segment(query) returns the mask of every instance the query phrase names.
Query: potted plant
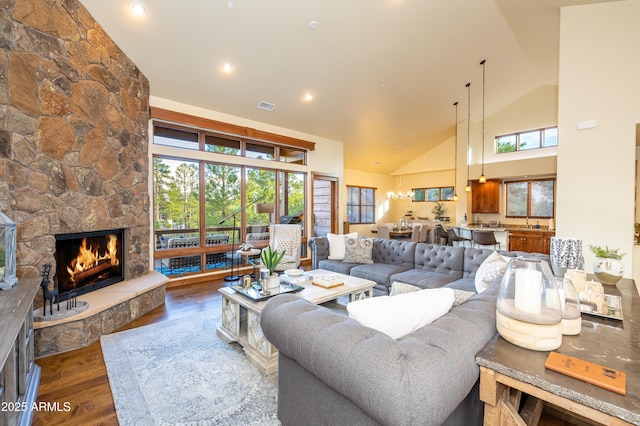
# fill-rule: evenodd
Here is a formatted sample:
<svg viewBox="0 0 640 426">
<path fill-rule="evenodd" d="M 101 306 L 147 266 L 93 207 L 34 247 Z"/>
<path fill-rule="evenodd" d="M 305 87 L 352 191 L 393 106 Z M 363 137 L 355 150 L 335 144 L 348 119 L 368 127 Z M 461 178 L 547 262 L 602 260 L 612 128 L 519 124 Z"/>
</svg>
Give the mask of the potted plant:
<svg viewBox="0 0 640 426">
<path fill-rule="evenodd" d="M 610 249 L 606 245 L 604 249 L 600 246 L 589 245 L 589 248 L 596 257 L 593 267 L 594 274 L 601 283 L 606 284 L 614 285 L 624 276 L 624 266 L 620 260 L 626 255 L 626 253 L 619 253 L 619 249 Z"/>
<path fill-rule="evenodd" d="M 269 271 L 269 278 L 267 286 L 270 288 L 278 287 L 280 282 L 278 276 L 275 272 L 276 267 L 278 266 L 284 257 L 285 253 L 284 250 L 280 252 L 271 248 L 271 246 L 267 246 L 261 253 L 261 260 L 263 267 Z"/>
<path fill-rule="evenodd" d="M 432 212 L 434 215 L 436 220 L 438 220 L 442 217 L 443 217 L 446 212 L 446 208 L 444 206 L 442 202 L 437 202 L 434 206 L 432 210 Z"/>
</svg>

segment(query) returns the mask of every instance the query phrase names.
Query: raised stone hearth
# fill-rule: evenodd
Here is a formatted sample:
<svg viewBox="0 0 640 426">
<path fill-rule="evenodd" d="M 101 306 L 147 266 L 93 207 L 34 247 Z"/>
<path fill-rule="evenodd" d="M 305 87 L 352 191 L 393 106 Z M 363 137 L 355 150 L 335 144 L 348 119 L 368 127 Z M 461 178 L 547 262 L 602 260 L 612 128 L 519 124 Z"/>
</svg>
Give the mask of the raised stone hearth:
<svg viewBox="0 0 640 426">
<path fill-rule="evenodd" d="M 65 352 L 87 346 L 98 340 L 101 335 L 112 333 L 137 318 L 163 304 L 165 299 L 167 278 L 163 275 L 156 272 L 150 272 L 141 277 L 116 284 L 79 296 L 78 302 L 88 302 L 88 308 L 82 312 L 73 316 L 50 321 L 34 322 L 35 357 L 38 358 Z M 54 314 L 56 308 L 54 303 Z"/>
</svg>

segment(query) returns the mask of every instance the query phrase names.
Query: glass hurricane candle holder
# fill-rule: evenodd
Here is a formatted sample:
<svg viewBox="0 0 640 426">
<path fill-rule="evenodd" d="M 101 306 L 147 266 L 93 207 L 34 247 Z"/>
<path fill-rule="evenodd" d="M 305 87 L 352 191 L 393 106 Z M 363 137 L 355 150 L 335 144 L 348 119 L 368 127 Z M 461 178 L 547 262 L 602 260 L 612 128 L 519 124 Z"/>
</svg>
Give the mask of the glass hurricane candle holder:
<svg viewBox="0 0 640 426">
<path fill-rule="evenodd" d="M 562 331 L 563 335 L 576 335 L 580 333 L 581 329 L 581 311 L 578 292 L 570 279 L 566 278 L 556 278 L 556 283 L 560 297 L 562 310 Z"/>
<path fill-rule="evenodd" d="M 552 271 L 547 262 L 535 259 L 511 258 L 501 282 L 497 303 L 496 318 L 497 329 L 501 336 L 513 344 L 532 350 L 545 351 L 557 349 L 562 344 L 562 310 L 560 297 Z"/>
<path fill-rule="evenodd" d="M 17 283 L 16 270 L 16 224 L 4 214 L 0 211 L 0 289 L 6 290 L 11 288 Z"/>
</svg>

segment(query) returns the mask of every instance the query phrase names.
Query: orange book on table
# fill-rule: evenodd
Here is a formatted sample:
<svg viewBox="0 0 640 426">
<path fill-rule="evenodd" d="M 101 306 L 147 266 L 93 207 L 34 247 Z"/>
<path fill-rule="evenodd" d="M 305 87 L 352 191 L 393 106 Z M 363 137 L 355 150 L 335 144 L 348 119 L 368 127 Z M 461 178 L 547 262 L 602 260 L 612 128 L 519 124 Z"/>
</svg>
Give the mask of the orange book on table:
<svg viewBox="0 0 640 426">
<path fill-rule="evenodd" d="M 626 374 L 622 372 L 601 365 L 577 358 L 551 351 L 545 363 L 545 368 L 549 369 L 586 382 L 626 396 Z"/>
</svg>

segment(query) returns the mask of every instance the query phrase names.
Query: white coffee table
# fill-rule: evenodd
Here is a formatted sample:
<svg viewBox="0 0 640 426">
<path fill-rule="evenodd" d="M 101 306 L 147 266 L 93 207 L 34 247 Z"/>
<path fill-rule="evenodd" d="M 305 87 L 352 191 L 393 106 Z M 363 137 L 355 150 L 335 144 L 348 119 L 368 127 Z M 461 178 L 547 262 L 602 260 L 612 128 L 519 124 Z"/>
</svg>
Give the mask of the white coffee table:
<svg viewBox="0 0 640 426">
<path fill-rule="evenodd" d="M 222 296 L 222 320 L 216 334 L 228 343 L 236 342 L 242 345 L 248 360 L 259 369 L 268 374 L 276 373 L 277 369 L 277 349 L 265 338 L 260 326 L 260 314 L 267 301 L 255 301 L 229 287 L 218 289 Z M 341 279 L 345 284 L 333 288 L 327 289 L 310 284 L 306 284 L 303 290 L 294 294 L 304 298 L 314 304 L 319 304 L 335 300 L 341 296 L 348 295 L 350 301 L 358 300 L 373 297 L 373 288 L 376 282 L 320 269 L 304 272 L 313 277 L 325 275 L 332 275 Z"/>
</svg>

